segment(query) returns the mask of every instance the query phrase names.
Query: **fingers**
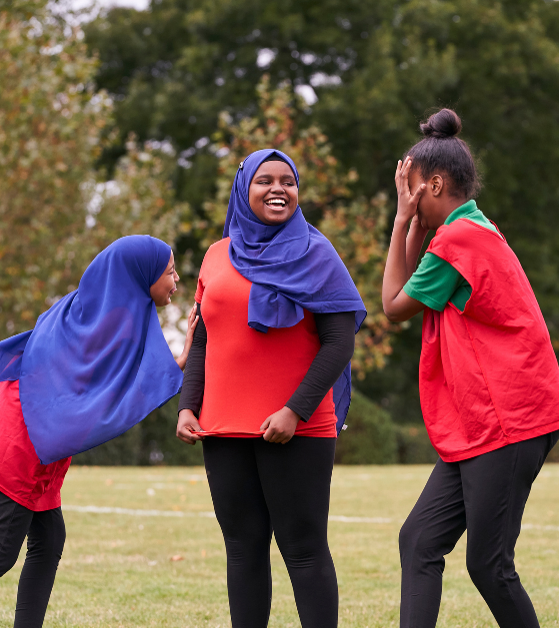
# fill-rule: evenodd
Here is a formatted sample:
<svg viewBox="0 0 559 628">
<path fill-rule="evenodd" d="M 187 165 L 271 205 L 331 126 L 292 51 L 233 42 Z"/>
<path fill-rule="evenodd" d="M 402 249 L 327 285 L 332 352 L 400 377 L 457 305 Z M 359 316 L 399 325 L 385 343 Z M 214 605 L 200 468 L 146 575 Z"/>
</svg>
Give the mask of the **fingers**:
<svg viewBox="0 0 559 628">
<path fill-rule="evenodd" d="M 398 177 L 399 177 L 402 166 L 402 162 L 400 159 L 397 164 L 396 173 L 395 171 L 395 176 L 396 184 L 398 181 Z"/>
<path fill-rule="evenodd" d="M 179 421 L 177 426 L 176 435 L 179 439 L 188 444 L 194 445 L 199 440 L 203 440 L 204 436 L 197 420 L 193 416 L 189 416 L 185 410 L 180 412 L 185 412 L 186 416 L 181 419 L 179 414 Z"/>
<path fill-rule="evenodd" d="M 263 423 L 260 427 L 260 430 L 267 430 L 269 426 L 271 421 L 270 417 L 268 417 Z"/>
<path fill-rule="evenodd" d="M 409 192 L 408 174 L 411 167 L 412 161 L 411 157 L 407 156 L 404 161 L 400 160 L 398 162 L 396 171 L 395 176 L 395 181 L 397 189 L 398 195 L 402 193 Z"/>
<path fill-rule="evenodd" d="M 418 201 L 422 194 L 426 188 L 427 187 L 426 184 L 421 184 L 417 189 L 415 193 L 412 198 L 412 200 L 417 201 Z"/>
<path fill-rule="evenodd" d="M 195 304 L 191 309 L 188 315 L 188 325 L 190 329 L 195 323 L 199 317 L 198 318 L 197 311 L 197 305 Z"/>
<path fill-rule="evenodd" d="M 190 445 L 195 445 L 198 440 L 203 440 L 203 437 L 198 434 L 196 434 L 187 430 L 182 431 L 177 431 L 177 437 L 182 441 Z"/>
<path fill-rule="evenodd" d="M 412 161 L 410 157 L 407 157 L 401 170 L 400 179 L 401 177 L 403 187 L 403 191 L 410 193 L 409 192 L 409 172 L 411 167 Z"/>
<path fill-rule="evenodd" d="M 265 440 L 271 443 L 285 444 L 291 440 L 292 436 L 290 433 L 285 432 L 281 431 L 277 431 L 273 427 L 269 427 L 263 436 L 264 440 Z"/>
</svg>

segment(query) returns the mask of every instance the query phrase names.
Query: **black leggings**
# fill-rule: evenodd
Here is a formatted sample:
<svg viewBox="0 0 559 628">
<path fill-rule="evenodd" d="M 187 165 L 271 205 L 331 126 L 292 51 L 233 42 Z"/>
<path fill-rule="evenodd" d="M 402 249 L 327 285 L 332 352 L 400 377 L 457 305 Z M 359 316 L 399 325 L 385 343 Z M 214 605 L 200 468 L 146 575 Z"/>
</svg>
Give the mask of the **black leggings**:
<svg viewBox="0 0 559 628">
<path fill-rule="evenodd" d="M 206 437 L 203 443 L 205 465 L 216 515 L 224 536 L 227 556 L 227 579 L 232 628 L 266 628 L 269 618 L 272 592 L 270 558 L 270 540 L 273 531 L 290 576 L 302 628 L 333 628 L 337 627 L 338 595 L 336 575 L 327 540 L 327 532 L 330 486 L 336 438 L 294 437 L 285 445 L 269 443 L 260 438 L 226 438 Z"/>
<path fill-rule="evenodd" d="M 438 461 L 419 499 L 399 533 L 402 572 L 401 613 L 400 628 L 432 628 L 436 626 L 442 590 L 442 577 L 445 564 L 444 556 L 450 552 L 467 528 L 467 568 L 470 576 L 501 628 L 538 628 L 539 623 L 530 599 L 521 583 L 514 564 L 514 548 L 520 532 L 523 513 L 532 486 L 550 450 L 559 438 L 559 431 L 515 444 L 457 463 Z"/>
<path fill-rule="evenodd" d="M 26 557 L 19 581 L 14 628 L 40 628 L 43 624 L 45 614 L 65 540 L 65 527 L 61 508 L 38 512 L 31 511 L 15 502 L 0 492 L 0 577 L 10 570 L 16 562 L 26 536 L 28 537 Z"/>
</svg>

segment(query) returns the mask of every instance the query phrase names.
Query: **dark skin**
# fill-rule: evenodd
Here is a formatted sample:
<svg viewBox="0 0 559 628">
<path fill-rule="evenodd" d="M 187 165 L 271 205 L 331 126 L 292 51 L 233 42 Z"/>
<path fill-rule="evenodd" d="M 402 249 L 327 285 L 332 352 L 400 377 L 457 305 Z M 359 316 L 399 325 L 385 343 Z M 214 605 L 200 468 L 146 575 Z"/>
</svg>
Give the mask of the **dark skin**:
<svg viewBox="0 0 559 628">
<path fill-rule="evenodd" d="M 289 165 L 282 161 L 270 161 L 262 164 L 255 173 L 249 188 L 249 203 L 253 212 L 260 221 L 268 225 L 277 225 L 288 221 L 294 213 L 298 204 L 298 189 L 296 179 Z"/>
<path fill-rule="evenodd" d="M 397 212 L 385 268 L 382 291 L 383 309 L 388 319 L 393 322 L 402 322 L 410 319 L 425 308 L 424 304 L 409 296 L 404 292 L 403 288 L 415 270 L 422 245 L 429 230 L 437 230 L 454 210 L 466 203 L 468 198 L 453 195 L 446 173 L 434 173 L 427 181 L 423 180 L 418 169 L 414 169 L 411 157 L 407 157 L 403 162 L 399 160 L 395 176 L 398 198 Z"/>
<path fill-rule="evenodd" d="M 176 283 L 180 280 L 176 271 L 174 257 L 172 251 L 170 257 L 167 267 L 159 278 L 150 288 L 150 295 L 157 307 L 165 307 L 171 303 L 171 299 L 176 290 Z M 182 353 L 176 360 L 177 363 L 181 370 L 185 367 L 186 361 L 192 342 L 193 334 L 197 324 L 198 318 L 196 315 L 196 307 L 193 307 L 189 313 L 187 333 Z"/>
<path fill-rule="evenodd" d="M 262 164 L 255 173 L 249 188 L 249 204 L 256 217 L 266 225 L 277 225 L 285 223 L 293 216 L 298 204 L 298 189 L 296 179 L 289 165 L 282 161 L 270 161 Z M 286 444 L 293 436 L 300 418 L 295 412 L 285 406 L 265 419 L 260 428 L 264 432 L 263 439 L 273 443 Z M 203 440 L 204 436 L 198 421 L 193 412 L 188 409 L 184 409 L 179 414 L 176 436 L 187 444 L 195 445 L 198 440 Z"/>
</svg>

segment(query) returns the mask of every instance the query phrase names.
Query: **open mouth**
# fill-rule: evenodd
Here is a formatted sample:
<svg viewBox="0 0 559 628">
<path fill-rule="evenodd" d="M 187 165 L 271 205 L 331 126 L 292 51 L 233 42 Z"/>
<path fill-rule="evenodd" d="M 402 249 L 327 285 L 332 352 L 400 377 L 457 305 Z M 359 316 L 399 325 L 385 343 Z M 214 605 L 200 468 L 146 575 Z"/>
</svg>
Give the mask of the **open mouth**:
<svg viewBox="0 0 559 628">
<path fill-rule="evenodd" d="M 272 198 L 264 201 L 267 206 L 275 209 L 278 208 L 284 208 L 287 204 L 288 203 L 284 200 L 286 199 L 276 198 Z"/>
</svg>

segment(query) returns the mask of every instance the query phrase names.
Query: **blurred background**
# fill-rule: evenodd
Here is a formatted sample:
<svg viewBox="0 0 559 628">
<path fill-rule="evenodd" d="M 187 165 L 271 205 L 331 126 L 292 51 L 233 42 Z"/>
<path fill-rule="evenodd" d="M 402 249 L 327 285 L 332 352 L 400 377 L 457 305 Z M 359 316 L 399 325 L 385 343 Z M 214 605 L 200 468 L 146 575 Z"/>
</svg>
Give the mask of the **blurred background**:
<svg viewBox="0 0 559 628">
<path fill-rule="evenodd" d="M 76 288 L 85 267 L 101 249 L 123 234 L 148 233 L 168 241 L 175 248 L 181 282 L 174 306 L 160 316 L 173 350 L 180 350 L 186 314 L 204 252 L 221 234 L 232 180 L 239 162 L 254 149 L 272 146 L 291 154 L 301 171 L 300 202 L 307 219 L 331 239 L 351 272 L 370 312 L 359 338 L 354 363 L 355 395 L 345 431 L 338 442 L 338 463 L 429 463 L 436 459 L 422 425 L 417 381 L 421 328 L 420 317 L 405 325 L 389 325 L 382 314 L 380 291 L 386 247 L 395 208 L 394 171 L 397 160 L 418 138 L 418 124 L 433 107 L 450 106 L 463 118 L 463 135 L 476 154 L 485 183 L 477 204 L 500 227 L 525 268 L 541 306 L 555 347 L 559 348 L 559 3 L 552 0 L 263 0 L 85 0 L 0 0 L 0 339 L 33 327 L 36 317 L 64 294 Z M 175 438 L 176 404 L 173 400 L 122 437 L 76 458 L 76 462 L 98 464 L 200 464 L 202 448 L 186 448 Z"/>
</svg>

